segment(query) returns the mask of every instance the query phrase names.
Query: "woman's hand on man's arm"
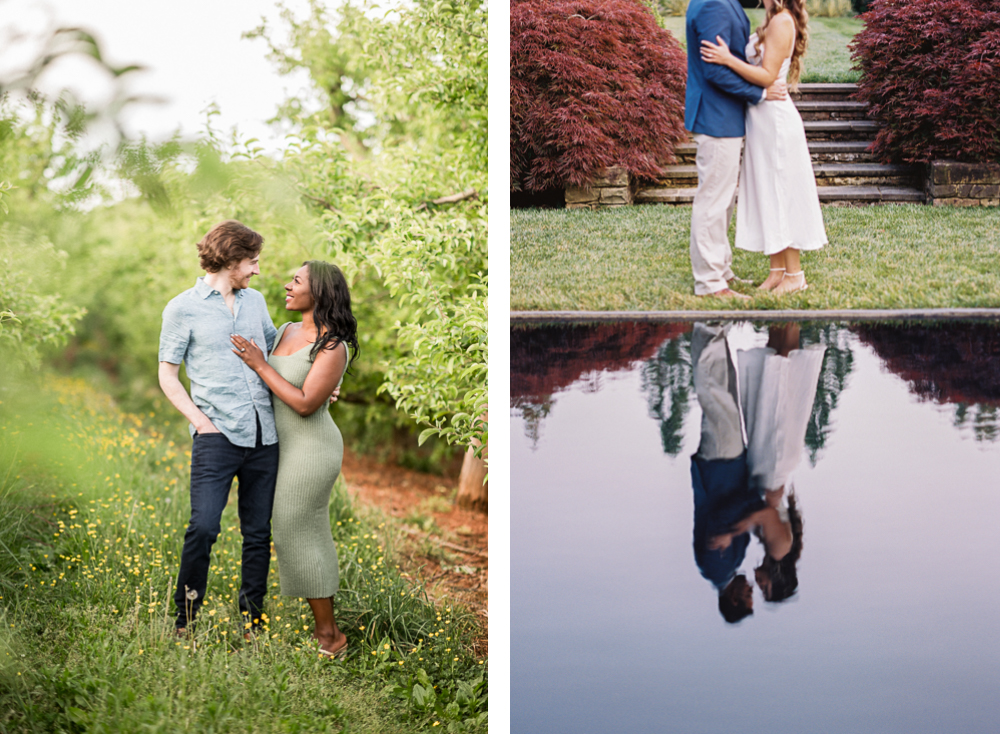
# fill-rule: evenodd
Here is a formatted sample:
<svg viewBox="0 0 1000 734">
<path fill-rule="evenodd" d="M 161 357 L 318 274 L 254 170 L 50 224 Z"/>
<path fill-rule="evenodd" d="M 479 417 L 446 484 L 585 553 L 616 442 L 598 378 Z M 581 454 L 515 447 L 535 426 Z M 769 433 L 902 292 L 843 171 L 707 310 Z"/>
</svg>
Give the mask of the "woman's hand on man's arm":
<svg viewBox="0 0 1000 734">
<path fill-rule="evenodd" d="M 310 415 L 323 406 L 335 401 L 339 395 L 338 383 L 346 367 L 346 349 L 339 344 L 333 350 L 327 349 L 321 350 L 316 356 L 301 389 L 296 387 L 283 378 L 265 359 L 263 353 L 253 340 L 249 341 L 238 335 L 232 335 L 233 352 L 257 373 L 273 393 L 277 397 L 302 416 Z"/>
</svg>

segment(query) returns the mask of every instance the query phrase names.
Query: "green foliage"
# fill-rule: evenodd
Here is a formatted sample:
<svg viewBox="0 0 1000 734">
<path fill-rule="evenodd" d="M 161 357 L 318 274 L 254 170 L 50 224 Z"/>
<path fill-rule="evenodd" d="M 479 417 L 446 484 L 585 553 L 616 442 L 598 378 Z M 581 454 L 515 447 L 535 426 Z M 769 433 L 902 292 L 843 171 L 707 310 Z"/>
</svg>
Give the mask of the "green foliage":
<svg viewBox="0 0 1000 734">
<path fill-rule="evenodd" d="M 365 97 L 367 90 L 366 80 L 371 68 L 371 59 L 361 46 L 373 23 L 365 13 L 364 8 L 349 1 L 341 4 L 333 14 L 317 0 L 309 0 L 309 16 L 300 22 L 287 7 L 280 5 L 280 16 L 288 31 L 289 45 L 279 45 L 270 39 L 270 30 L 265 22 L 252 31 L 244 34 L 244 38 L 263 39 L 270 47 L 269 57 L 284 75 L 299 69 L 308 70 L 320 108 L 311 112 L 317 101 L 293 96 L 286 100 L 273 121 L 295 119 L 309 125 L 316 125 L 340 131 L 340 142 L 356 156 L 368 153 L 364 132 L 356 130 L 365 114 L 370 114 L 370 108 Z"/>
<path fill-rule="evenodd" d="M 129 94 L 124 84 L 130 75 L 144 68 L 134 63 L 118 66 L 108 62 L 96 37 L 85 28 L 56 28 L 49 34 L 40 50 L 22 64 L 6 70 L 7 76 L 0 74 L 0 194 L 4 189 L 4 180 L 13 171 L 30 184 L 30 198 L 42 193 L 47 198 L 58 189 L 63 203 L 84 201 L 101 194 L 103 189 L 92 176 L 125 138 L 118 116 L 125 107 L 149 98 Z M 36 81 L 53 65 L 75 57 L 85 57 L 90 67 L 98 69 L 105 74 L 110 93 L 102 105 L 86 108 L 69 88 L 48 98 L 36 88 Z M 14 57 L 24 53 L 23 42 L 31 37 L 31 33 L 20 33 L 15 20 L 6 40 Z M 103 144 L 92 141 L 86 147 L 81 145 L 84 135 L 98 128 L 105 132 Z M 8 168 L 11 152 L 21 157 L 22 167 Z M 11 141 L 11 128 L 21 130 L 20 140 Z M 34 155 L 27 155 L 25 143 L 34 148 Z M 0 195 L 0 209 L 6 214 L 8 210 Z M 32 121 L 29 128 L 20 123 L 25 119 Z"/>
<path fill-rule="evenodd" d="M 457 687 L 454 691 L 434 685 L 426 671 L 420 669 L 415 675 L 411 675 L 404 683 L 396 685 L 393 689 L 393 694 L 398 698 L 405 701 L 411 711 L 427 720 L 433 717 L 450 721 L 445 731 L 452 732 L 472 731 L 487 723 L 487 686 L 482 674 L 470 681 L 458 681 Z"/>
<path fill-rule="evenodd" d="M 487 406 L 487 328 L 486 275 L 470 270 L 477 265 L 477 249 L 486 243 L 475 241 L 485 235 L 485 216 L 480 224 L 464 219 L 411 222 L 407 231 L 398 225 L 378 242 L 370 257 L 381 270 L 392 294 L 413 307 L 416 318 L 398 327 L 400 343 L 405 351 L 396 362 L 388 366 L 383 389 L 391 392 L 401 408 L 428 427 L 421 433 L 420 442 L 435 434 L 454 444 L 469 445 L 474 438 L 485 444 L 488 438 L 485 417 Z M 434 274 L 441 265 L 450 270 L 450 283 Z"/>
<path fill-rule="evenodd" d="M 837 408 L 839 398 L 854 367 L 854 355 L 846 332 L 832 324 L 816 322 L 803 324 L 800 336 L 802 348 L 812 344 L 824 344 L 826 348 L 813 406 L 807 426 L 804 440 L 810 463 L 814 467 L 831 433 L 832 413 Z"/>
<path fill-rule="evenodd" d="M 646 397 L 649 413 L 660 425 L 661 445 L 665 454 L 676 457 L 682 449 L 684 421 L 690 409 L 693 395 L 693 366 L 691 362 L 691 333 L 685 333 L 676 338 L 665 341 L 658 349 L 656 355 L 642 365 L 642 387 Z"/>
<path fill-rule="evenodd" d="M 203 139 L 152 144 L 119 140 L 113 173 L 134 197 L 103 206 L 95 179 L 111 179 L 103 155 L 79 158 L 76 134 L 97 118 L 85 114 L 78 126 L 58 116 L 60 106 L 38 102 L 25 123 L 13 115 L 0 120 L 0 170 L 20 172 L 0 187 L 0 204 L 10 204 L 9 229 L 65 252 L 68 269 L 46 280 L 43 291 L 73 305 L 80 329 L 61 358 L 61 365 L 98 379 L 133 410 L 163 407 L 156 381 L 156 347 L 162 306 L 200 276 L 193 244 L 216 222 L 236 217 L 264 235 L 263 272 L 254 284 L 267 297 L 277 323 L 291 318 L 281 307 L 283 283 L 305 259 L 334 259 L 349 275 L 362 352 L 335 412 L 353 447 L 424 465 L 448 459 L 447 443 L 462 447 L 486 440 L 486 210 L 486 5 L 447 1 L 415 3 L 387 13 L 373 5 L 348 3 L 330 14 L 315 2 L 304 21 L 282 13 L 291 30 L 289 48 L 272 45 L 272 56 L 283 71 L 306 67 L 325 96 L 323 112 L 307 112 L 309 100 L 291 100 L 278 115 L 296 134 L 282 162 L 263 157 L 256 140 L 222 140 L 208 122 Z M 62 53 L 85 53 L 103 63 L 99 47 L 85 34 L 60 35 Z M 21 330 L 20 311 L 5 305 L 1 325 L 11 339 Z M 423 428 L 419 443 L 435 439 L 417 456 L 416 423 Z M 95 206 L 85 213 L 71 205 L 87 198 Z M 106 67 L 115 79 L 135 69 Z M 51 321 L 65 336 L 70 330 L 57 319 Z M 267 38 L 264 25 L 249 35 Z M 17 82 L 29 89 L 32 76 Z"/>
<path fill-rule="evenodd" d="M 66 253 L 57 250 L 46 240 L 32 237 L 28 232 L 16 229 L 4 221 L 0 226 L 0 369 L 13 370 L 20 364 L 35 368 L 39 365 L 41 352 L 45 348 L 63 345 L 72 334 L 85 311 L 48 292 L 46 281 L 65 263 Z"/>
<path fill-rule="evenodd" d="M 157 146 L 131 142 L 122 147 L 117 174 L 139 196 L 84 213 L 46 201 L 47 192 L 34 199 L 26 197 L 27 183 L 12 192 L 18 197 L 5 227 L 39 245 L 32 259 L 45 262 L 47 241 L 57 243 L 67 268 L 56 268 L 35 283 L 47 294 L 41 303 L 71 303 L 86 313 L 59 361 L 62 366 L 97 379 L 132 411 L 160 410 L 177 424 L 176 435 L 182 435 L 181 421 L 163 399 L 156 380 L 158 335 L 162 310 L 169 299 L 190 286 L 201 273 L 194 245 L 213 224 L 226 218 L 239 218 L 264 234 L 263 275 L 252 283 L 265 294 L 276 324 L 299 317 L 283 310 L 283 285 L 304 260 L 327 256 L 319 221 L 301 199 L 291 177 L 275 162 L 259 156 L 253 141 L 236 140 L 229 155 L 224 154 L 221 141 L 208 139 L 195 144 L 173 141 Z M 397 460 L 418 446 L 415 424 L 377 392 L 384 380 L 383 366 L 395 353 L 398 308 L 373 269 L 362 262 L 363 269 L 348 266 L 363 351 L 333 412 L 353 449 Z M 436 443 L 419 453 L 421 468 L 440 471 L 450 454 Z M 66 336 L 73 332 L 56 319 L 46 318 L 36 322 Z M 15 290 L 27 281 L 8 268 L 0 279 L 11 279 Z"/>
<path fill-rule="evenodd" d="M 26 100 L 0 95 L 0 212 L 9 216 L 11 208 L 31 203 L 37 205 L 42 203 L 60 209 L 93 195 L 100 189 L 91 177 L 101 158 L 101 152 L 80 152 L 75 145 L 80 131 L 66 130 L 78 124 L 71 119 L 73 113 L 58 103 L 48 104 L 38 96 Z"/>
<path fill-rule="evenodd" d="M 847 17 L 853 15 L 852 0 L 806 0 L 806 9 L 810 17 Z"/>
<path fill-rule="evenodd" d="M 335 77 L 340 89 L 364 90 L 365 102 L 374 122 L 362 130 L 372 154 L 359 159 L 344 141 L 345 131 L 315 115 L 289 118 L 299 137 L 285 164 L 298 189 L 320 218 L 327 255 L 348 264 L 351 272 L 376 272 L 393 300 L 396 351 L 384 360 L 385 380 L 379 391 L 391 395 L 397 406 L 425 427 L 420 442 L 433 435 L 462 447 L 486 441 L 486 300 L 487 284 L 486 211 L 487 71 L 485 6 L 472 3 L 423 1 L 382 16 L 372 5 L 343 7 L 339 23 L 330 29 L 326 16 L 314 6 L 310 17 L 301 23 L 291 19 L 294 50 L 279 50 L 282 58 L 309 69 L 318 88 Z M 356 43 L 360 40 L 366 62 L 348 66 L 340 62 L 340 40 Z M 458 191 L 452 202 L 434 203 Z M 334 109 L 333 120 L 344 122 Z"/>
<path fill-rule="evenodd" d="M 689 0 L 653 0 L 648 3 L 659 21 L 661 17 L 685 17 Z"/>
</svg>

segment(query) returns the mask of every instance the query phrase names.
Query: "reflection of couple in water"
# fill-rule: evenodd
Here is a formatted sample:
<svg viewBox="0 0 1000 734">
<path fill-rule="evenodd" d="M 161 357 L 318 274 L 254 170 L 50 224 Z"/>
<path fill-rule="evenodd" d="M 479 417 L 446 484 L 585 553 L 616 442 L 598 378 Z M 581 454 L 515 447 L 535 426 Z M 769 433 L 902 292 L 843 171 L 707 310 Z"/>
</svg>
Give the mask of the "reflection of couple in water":
<svg viewBox="0 0 1000 734">
<path fill-rule="evenodd" d="M 819 345 L 799 350 L 799 327 L 794 323 L 770 329 L 768 346 L 742 351 L 734 358 L 728 339 L 729 326 L 695 325 L 692 342 L 694 385 L 703 414 L 699 449 L 691 459 L 695 509 L 694 532 L 694 556 L 701 572 L 718 589 L 720 613 L 731 624 L 753 613 L 753 586 L 739 571 L 753 532 L 764 545 L 765 559 L 755 570 L 755 579 L 766 601 L 779 603 L 793 595 L 797 588 L 796 564 L 802 549 L 802 521 L 787 479 L 800 460 L 825 349 Z"/>
</svg>

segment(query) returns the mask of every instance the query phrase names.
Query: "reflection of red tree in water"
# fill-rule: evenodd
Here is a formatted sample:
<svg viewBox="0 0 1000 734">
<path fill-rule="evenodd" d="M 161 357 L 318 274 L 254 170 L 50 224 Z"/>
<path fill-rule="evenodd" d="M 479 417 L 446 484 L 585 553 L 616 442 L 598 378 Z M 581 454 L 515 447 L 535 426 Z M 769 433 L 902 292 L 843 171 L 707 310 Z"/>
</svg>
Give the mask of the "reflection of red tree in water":
<svg viewBox="0 0 1000 734">
<path fill-rule="evenodd" d="M 942 403 L 991 405 L 1000 407 L 1000 332 L 995 325 L 982 323 L 940 323 L 928 326 L 858 325 L 852 328 L 863 343 L 872 347 L 890 371 L 908 382 L 913 393 L 922 398 Z"/>
<path fill-rule="evenodd" d="M 635 362 L 651 358 L 663 342 L 691 330 L 691 324 L 663 324 L 639 322 L 626 324 L 547 325 L 543 326 L 513 327 L 511 331 L 511 404 L 542 403 L 547 397 L 579 380 L 586 373 L 597 371 L 609 372 L 626 369 Z"/>
</svg>

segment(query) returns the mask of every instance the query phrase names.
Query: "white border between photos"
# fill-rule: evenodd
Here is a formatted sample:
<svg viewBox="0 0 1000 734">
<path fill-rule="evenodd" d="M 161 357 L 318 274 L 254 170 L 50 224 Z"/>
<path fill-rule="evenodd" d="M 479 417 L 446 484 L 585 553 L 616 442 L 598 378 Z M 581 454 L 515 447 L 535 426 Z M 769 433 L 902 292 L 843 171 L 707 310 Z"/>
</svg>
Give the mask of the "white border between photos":
<svg viewBox="0 0 1000 734">
<path fill-rule="evenodd" d="M 494 734 L 510 731 L 510 472 L 509 462 L 510 433 L 509 397 L 510 375 L 509 276 L 510 272 L 509 175 L 509 1 L 488 1 L 489 19 L 488 43 L 489 161 L 489 259 L 490 263 L 488 309 L 489 315 L 489 396 L 492 409 L 490 417 L 489 460 L 490 505 L 489 512 L 489 593 L 488 597 L 490 670 L 489 731 Z"/>
</svg>

